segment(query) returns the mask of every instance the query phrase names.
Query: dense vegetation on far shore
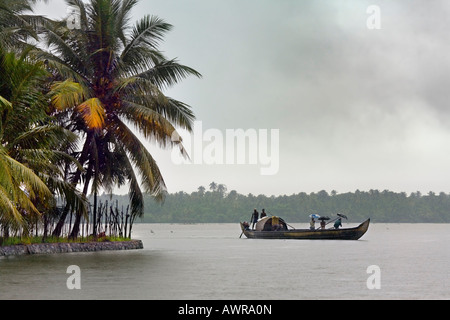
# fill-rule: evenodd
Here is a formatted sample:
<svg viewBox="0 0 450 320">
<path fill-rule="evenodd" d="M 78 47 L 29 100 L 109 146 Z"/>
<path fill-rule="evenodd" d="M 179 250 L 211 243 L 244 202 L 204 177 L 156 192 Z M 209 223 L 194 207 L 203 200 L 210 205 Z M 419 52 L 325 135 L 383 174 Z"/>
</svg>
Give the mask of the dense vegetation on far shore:
<svg viewBox="0 0 450 320">
<path fill-rule="evenodd" d="M 255 195 L 251 194 L 243 195 L 234 190 L 227 192 L 224 185 L 213 184 L 213 188 L 208 191 L 203 187 L 199 187 L 197 191 L 190 194 L 183 192 L 167 194 L 163 205 L 154 202 L 150 197 L 145 199 L 144 218 L 135 222 L 162 223 L 233 223 L 240 221 L 249 220 L 253 209 L 257 208 L 260 213 L 263 207 L 270 214 L 281 216 L 290 222 L 307 222 L 310 214 L 314 213 L 332 217 L 339 213 L 346 214 L 351 222 L 359 222 L 370 217 L 373 222 L 414 223 L 450 223 L 450 194 L 430 192 L 426 194 L 415 192 L 408 195 L 404 192 L 398 193 L 387 190 L 380 191 L 376 190 L 350 192 L 346 193 L 328 192 L 324 190 L 309 194 L 302 192 L 290 195 L 277 196 Z M 127 205 L 127 196 L 115 196 L 103 195 L 99 200 L 104 201 L 114 201 L 119 207 Z"/>
</svg>

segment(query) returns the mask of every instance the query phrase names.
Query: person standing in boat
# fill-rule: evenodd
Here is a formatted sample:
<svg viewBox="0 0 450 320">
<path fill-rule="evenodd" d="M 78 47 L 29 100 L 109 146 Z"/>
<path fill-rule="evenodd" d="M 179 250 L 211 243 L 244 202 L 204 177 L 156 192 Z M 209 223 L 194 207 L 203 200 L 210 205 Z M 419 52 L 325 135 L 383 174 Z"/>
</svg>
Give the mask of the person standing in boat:
<svg viewBox="0 0 450 320">
<path fill-rule="evenodd" d="M 340 217 L 335 221 L 334 226 L 335 229 L 339 229 L 339 227 L 342 227 L 342 221 Z"/>
<path fill-rule="evenodd" d="M 261 216 L 260 214 L 261 220 L 262 218 L 267 216 L 265 210 L 266 209 L 262 209 Z"/>
<path fill-rule="evenodd" d="M 256 208 L 255 208 L 251 218 L 252 228 L 253 230 L 254 228 L 254 227 L 257 222 L 259 217 L 259 213 Z"/>
<path fill-rule="evenodd" d="M 325 220 L 326 219 L 322 219 L 320 223 L 320 226 L 322 230 L 325 230 L 326 225 Z"/>
<path fill-rule="evenodd" d="M 315 222 L 314 217 L 311 217 L 310 226 L 310 230 L 315 230 Z"/>
</svg>

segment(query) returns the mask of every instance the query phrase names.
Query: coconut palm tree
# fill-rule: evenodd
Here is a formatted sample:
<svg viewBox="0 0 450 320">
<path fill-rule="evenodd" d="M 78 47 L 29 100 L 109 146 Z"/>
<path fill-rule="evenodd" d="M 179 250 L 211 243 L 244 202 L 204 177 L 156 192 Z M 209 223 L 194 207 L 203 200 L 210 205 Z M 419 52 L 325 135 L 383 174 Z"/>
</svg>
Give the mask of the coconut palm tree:
<svg viewBox="0 0 450 320">
<path fill-rule="evenodd" d="M 68 28 L 66 21 L 48 23 L 44 31 L 47 46 L 53 50 L 40 55 L 48 62 L 49 68 L 61 79 L 52 86 L 54 114 L 60 117 L 68 128 L 82 137 L 82 142 L 77 158 L 85 170 L 74 169 L 71 180 L 73 184 L 83 184 L 83 193 L 87 194 L 90 188 L 95 200 L 100 187 L 108 190 L 127 183 L 130 189 L 130 201 L 132 218 L 143 215 L 143 196 L 141 187 L 156 198 L 162 200 L 166 191 L 164 180 L 156 162 L 139 137 L 158 143 L 162 147 L 179 147 L 181 153 L 186 154 L 176 131 L 176 127 L 192 130 L 194 115 L 188 105 L 164 95 L 162 91 L 189 76 L 202 76 L 192 68 L 180 64 L 174 59 L 167 60 L 158 48 L 163 36 L 173 27 L 156 16 L 146 16 L 137 22 L 133 28 L 129 25 L 131 9 L 136 5 L 137 0 L 92 0 L 86 4 L 80 0 L 66 0 L 67 4 L 77 8 L 80 14 L 79 29 Z M 71 235 L 77 237 L 79 229 L 80 217 L 78 214 Z M 94 221 L 96 207 L 94 203 Z"/>
<path fill-rule="evenodd" d="M 0 49 L 0 224 L 4 228 L 21 229 L 27 234 L 29 222 L 36 222 L 42 215 L 54 211 L 56 204 L 56 197 L 61 196 L 69 203 L 72 208 L 86 214 L 85 202 L 72 186 L 63 180 L 60 164 L 67 162 L 76 162 L 63 151 L 74 146 L 76 136 L 71 132 L 55 124 L 47 114 L 48 99 L 45 88 L 48 75 L 43 67 L 43 63 L 37 63 L 30 60 L 27 49 L 19 58 L 13 53 L 7 53 Z"/>
<path fill-rule="evenodd" d="M 216 192 L 218 187 L 217 183 L 215 183 L 214 181 L 210 183 L 209 186 L 211 191 Z"/>
</svg>

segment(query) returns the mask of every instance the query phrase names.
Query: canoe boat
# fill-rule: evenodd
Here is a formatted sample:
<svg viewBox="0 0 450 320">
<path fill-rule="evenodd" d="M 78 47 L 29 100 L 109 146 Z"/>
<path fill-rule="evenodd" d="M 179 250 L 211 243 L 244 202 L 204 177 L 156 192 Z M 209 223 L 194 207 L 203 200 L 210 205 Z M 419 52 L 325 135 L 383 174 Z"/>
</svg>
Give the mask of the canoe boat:
<svg viewBox="0 0 450 320">
<path fill-rule="evenodd" d="M 305 229 L 289 229 L 288 231 L 287 225 L 284 220 L 278 217 L 266 217 L 259 220 L 254 230 L 249 229 L 244 223 L 240 223 L 242 232 L 247 238 L 256 239 L 292 239 L 327 240 L 358 240 L 365 234 L 369 227 L 370 219 L 368 219 L 356 227 L 350 228 L 342 228 L 336 229 L 332 228 L 328 229 L 319 229 L 315 230 Z"/>
</svg>

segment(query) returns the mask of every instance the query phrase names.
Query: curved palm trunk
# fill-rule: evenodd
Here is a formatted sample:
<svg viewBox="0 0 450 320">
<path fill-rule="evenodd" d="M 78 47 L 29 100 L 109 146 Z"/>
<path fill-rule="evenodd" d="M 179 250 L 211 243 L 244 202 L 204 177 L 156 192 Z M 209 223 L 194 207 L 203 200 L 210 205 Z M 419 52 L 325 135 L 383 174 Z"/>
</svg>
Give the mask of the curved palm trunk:
<svg viewBox="0 0 450 320">
<path fill-rule="evenodd" d="M 93 228 L 93 236 L 96 237 L 97 235 L 97 192 L 95 189 L 94 194 L 94 199 L 93 216 L 93 222 L 92 220 Z"/>
<path fill-rule="evenodd" d="M 66 222 L 67 216 L 70 211 L 70 206 L 66 205 L 62 214 L 55 228 L 52 233 L 52 236 L 59 237 L 61 236 L 62 230 Z M 82 154 L 81 152 L 80 162 L 86 160 L 89 149 L 89 144 L 90 134 L 88 133 L 86 141 L 83 147 Z M 71 182 L 73 186 L 76 186 L 79 182 L 81 178 L 81 170 L 77 170 Z M 79 226 L 81 219 L 81 214 L 77 214 L 77 216 L 75 221 L 74 228 L 77 227 L 75 239 L 78 235 L 79 231 Z M 86 196 L 87 192 L 87 187 L 86 185 L 83 191 L 83 195 Z M 70 235 L 75 235 L 73 228 Z M 77 219 L 78 216 L 80 216 L 79 219 Z M 78 225 L 76 222 L 78 221 Z"/>
<path fill-rule="evenodd" d="M 82 214 L 79 212 L 77 212 L 73 227 L 71 232 L 69 235 L 69 239 L 75 239 L 78 237 L 80 229 L 80 226 Z M 91 178 L 92 175 L 90 174 L 91 172 L 90 168 L 88 168 L 88 175 L 87 173 L 85 184 L 84 183 L 83 195 L 86 196 Z"/>
<path fill-rule="evenodd" d="M 81 219 L 81 215 L 80 214 L 76 214 L 76 217 L 73 228 L 70 234 L 69 235 L 69 239 L 71 239 L 73 240 L 77 238 L 79 234 L 80 228 Z"/>
<path fill-rule="evenodd" d="M 55 237 L 60 237 L 68 214 L 69 212 L 69 207 L 67 204 L 64 208 L 64 210 L 55 227 L 52 233 L 52 236 Z"/>
<path fill-rule="evenodd" d="M 75 239 L 78 237 L 80 229 L 80 226 L 82 215 L 79 211 L 78 213 L 77 211 L 76 216 L 72 230 L 69 235 L 69 239 Z M 83 192 L 84 195 L 86 196 L 90 180 L 90 177 L 88 177 L 85 184 Z"/>
</svg>

